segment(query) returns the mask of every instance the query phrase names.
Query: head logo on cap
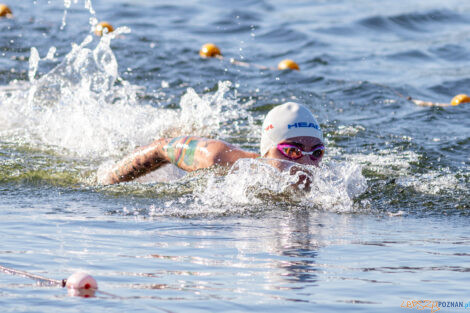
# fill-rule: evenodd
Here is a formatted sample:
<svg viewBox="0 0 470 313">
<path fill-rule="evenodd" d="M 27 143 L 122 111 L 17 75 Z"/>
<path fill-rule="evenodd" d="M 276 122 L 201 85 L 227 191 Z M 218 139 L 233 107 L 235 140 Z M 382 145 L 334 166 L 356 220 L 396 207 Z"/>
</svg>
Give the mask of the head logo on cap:
<svg viewBox="0 0 470 313">
<path fill-rule="evenodd" d="M 320 130 L 320 128 L 317 124 L 310 122 L 298 122 L 296 123 L 290 124 L 288 125 L 288 129 L 292 128 L 303 127 L 310 127 L 314 128 L 318 130 Z"/>
</svg>

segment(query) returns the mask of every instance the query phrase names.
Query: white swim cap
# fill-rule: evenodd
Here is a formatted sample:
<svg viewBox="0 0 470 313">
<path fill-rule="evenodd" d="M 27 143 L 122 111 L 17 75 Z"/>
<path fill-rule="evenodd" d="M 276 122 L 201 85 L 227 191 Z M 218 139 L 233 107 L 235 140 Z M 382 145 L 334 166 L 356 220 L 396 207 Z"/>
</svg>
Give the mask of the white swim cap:
<svg viewBox="0 0 470 313">
<path fill-rule="evenodd" d="M 317 121 L 308 108 L 300 104 L 292 102 L 288 102 L 275 107 L 270 111 L 268 113 L 263 123 L 260 147 L 261 156 L 263 156 L 267 153 L 269 149 L 275 146 L 280 142 L 286 139 L 299 136 L 315 137 L 323 141 L 323 134 Z"/>
</svg>

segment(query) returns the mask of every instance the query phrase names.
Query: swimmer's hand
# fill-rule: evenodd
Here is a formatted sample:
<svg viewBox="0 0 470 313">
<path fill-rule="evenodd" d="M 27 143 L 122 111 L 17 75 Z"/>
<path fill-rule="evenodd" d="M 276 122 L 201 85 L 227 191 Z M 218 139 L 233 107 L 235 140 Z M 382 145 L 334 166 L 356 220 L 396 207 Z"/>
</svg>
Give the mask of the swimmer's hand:
<svg viewBox="0 0 470 313">
<path fill-rule="evenodd" d="M 297 177 L 297 181 L 293 184 L 291 186 L 295 191 L 299 191 L 308 192 L 311 190 L 311 186 L 313 178 L 313 173 L 307 169 L 306 168 L 295 165 L 289 169 L 289 174 Z"/>
</svg>

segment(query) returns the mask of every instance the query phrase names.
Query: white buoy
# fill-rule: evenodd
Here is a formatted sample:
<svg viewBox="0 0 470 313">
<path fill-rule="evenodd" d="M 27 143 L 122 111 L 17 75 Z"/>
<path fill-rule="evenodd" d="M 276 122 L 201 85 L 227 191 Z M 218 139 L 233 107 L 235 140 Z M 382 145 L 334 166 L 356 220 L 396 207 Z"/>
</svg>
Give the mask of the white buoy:
<svg viewBox="0 0 470 313">
<path fill-rule="evenodd" d="M 66 285 L 67 289 L 70 296 L 89 297 L 94 297 L 96 291 L 98 287 L 96 280 L 90 275 L 84 272 L 78 272 L 73 273 L 67 280 Z"/>
</svg>

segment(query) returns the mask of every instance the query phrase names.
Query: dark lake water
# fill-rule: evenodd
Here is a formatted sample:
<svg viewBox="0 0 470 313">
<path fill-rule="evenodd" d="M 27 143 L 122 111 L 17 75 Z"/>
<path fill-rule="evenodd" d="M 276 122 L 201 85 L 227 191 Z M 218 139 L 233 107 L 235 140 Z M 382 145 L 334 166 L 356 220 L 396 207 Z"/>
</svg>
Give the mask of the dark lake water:
<svg viewBox="0 0 470 313">
<path fill-rule="evenodd" d="M 0 169 L 0 265 L 56 279 L 65 278 L 79 269 L 95 276 L 101 290 L 120 296 L 99 295 L 92 299 L 68 297 L 66 290 L 43 285 L 23 277 L 0 274 L 0 305 L 3 312 L 47 312 L 65 310 L 69 312 L 267 312 L 412 312 L 419 309 L 402 307 L 406 301 L 425 300 L 441 301 L 440 312 L 464 311 L 469 309 L 448 307 L 442 302 L 468 303 L 470 224 L 470 103 L 449 107 L 419 107 L 406 98 L 448 103 L 457 94 L 470 92 L 470 2 L 451 1 L 262 1 L 258 0 L 224 1 L 73 1 L 9 1 L 14 17 L 0 20 Z M 103 171 L 137 147 L 164 136 L 192 134 L 229 141 L 251 151 L 258 151 L 262 119 L 271 108 L 286 101 L 302 102 L 312 110 L 324 129 L 327 151 L 323 166 L 316 170 L 312 191 L 301 197 L 284 193 L 290 180 L 262 163 L 243 162 L 223 176 L 212 170 L 186 174 L 169 166 L 135 182 L 106 187 L 99 183 Z M 219 46 L 225 59 L 200 59 L 198 49 L 209 41 Z M 106 19 L 117 31 L 101 39 L 92 34 L 92 25 Z M 301 71 L 279 71 L 256 66 L 274 67 L 285 58 L 296 60 Z M 249 68 L 230 63 L 230 58 L 252 64 Z"/>
</svg>

